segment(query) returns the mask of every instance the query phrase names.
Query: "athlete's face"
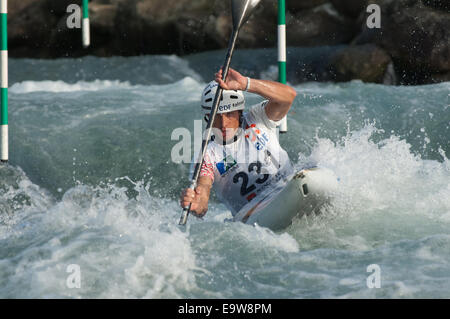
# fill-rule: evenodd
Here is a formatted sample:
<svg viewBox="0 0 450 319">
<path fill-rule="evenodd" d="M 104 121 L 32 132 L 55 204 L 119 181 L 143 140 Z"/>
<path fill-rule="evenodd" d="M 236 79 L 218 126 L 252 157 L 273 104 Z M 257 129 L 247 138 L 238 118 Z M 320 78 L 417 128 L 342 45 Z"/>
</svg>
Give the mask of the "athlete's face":
<svg viewBox="0 0 450 319">
<path fill-rule="evenodd" d="M 234 137 L 236 131 L 239 127 L 240 121 L 240 111 L 234 111 L 232 112 L 217 114 L 215 118 L 213 123 L 213 127 L 218 130 L 222 133 L 222 139 L 226 141 Z"/>
</svg>

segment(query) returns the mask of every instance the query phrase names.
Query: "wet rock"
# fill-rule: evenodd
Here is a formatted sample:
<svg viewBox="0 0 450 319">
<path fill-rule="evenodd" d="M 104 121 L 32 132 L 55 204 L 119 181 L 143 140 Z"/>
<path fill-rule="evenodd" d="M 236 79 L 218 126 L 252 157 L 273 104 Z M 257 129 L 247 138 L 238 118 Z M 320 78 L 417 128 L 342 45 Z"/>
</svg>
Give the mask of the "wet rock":
<svg viewBox="0 0 450 319">
<path fill-rule="evenodd" d="M 101 29 L 105 29 L 105 31 L 115 28 L 115 21 L 118 14 L 118 6 L 111 4 L 104 4 L 92 3 L 90 7 L 90 12 L 89 12 L 91 23 L 91 27 L 95 30 L 100 31 Z"/>
<path fill-rule="evenodd" d="M 333 45 L 345 43 L 349 43 L 358 32 L 358 28 L 354 21 L 341 15 L 328 3 L 319 7 L 301 12 L 291 17 L 287 22 L 287 41 L 290 46 L 310 46 Z"/>
<path fill-rule="evenodd" d="M 262 0 L 259 8 L 255 12 L 250 20 L 242 27 L 242 31 L 239 36 L 238 48 L 253 48 L 276 47 L 277 41 L 277 27 L 278 19 L 277 2 L 270 0 Z"/>
<path fill-rule="evenodd" d="M 114 28 L 108 28 L 106 24 L 101 22 L 97 23 L 93 22 L 94 17 L 101 21 L 108 18 L 104 16 L 92 16 L 92 32 L 101 44 L 108 45 L 111 53 L 123 55 L 156 54 L 176 54 L 181 55 L 203 51 L 219 49 L 227 47 L 231 29 L 231 18 L 229 14 L 229 4 L 222 1 L 199 0 L 194 2 L 187 0 L 164 0 L 144 1 L 130 0 L 126 1 L 116 0 L 116 5 L 101 5 L 106 15 L 114 10 L 121 13 L 115 15 Z M 257 10 L 252 18 L 242 29 L 239 43 L 239 47 L 257 47 L 274 45 L 276 41 L 276 17 L 276 8 L 271 0 L 263 0 L 261 7 Z M 94 42 L 93 47 L 98 46 L 98 42 Z M 97 10 L 94 5 L 91 11 Z"/>
<path fill-rule="evenodd" d="M 420 0 L 369 0 L 369 3 L 375 3 L 381 6 L 381 29 L 370 29 L 363 23 L 362 31 L 355 40 L 355 44 L 374 43 L 386 50 L 393 59 L 401 84 L 415 84 L 428 83 L 432 74 L 447 73 L 450 69 L 450 14 L 442 11 L 432 9 L 423 5 Z"/>
<path fill-rule="evenodd" d="M 22 0 L 9 2 L 9 43 L 11 56 L 39 58 L 74 57 L 91 54 L 97 56 L 156 54 L 174 54 L 183 55 L 202 51 L 226 48 L 231 31 L 231 22 L 229 2 L 220 0 L 91 0 L 90 6 L 92 46 L 87 49 L 81 47 L 81 29 L 69 29 L 66 24 L 69 15 L 66 11 L 69 4 L 81 4 L 81 0 Z M 339 67 L 335 75 L 343 79 L 352 78 L 354 73 L 368 81 L 380 81 L 381 75 L 365 69 L 367 61 L 362 60 L 367 53 L 371 58 L 369 66 L 383 61 L 383 67 L 388 59 L 378 50 L 383 49 L 391 58 L 387 68 L 395 71 L 401 84 L 413 84 L 428 83 L 445 78 L 450 71 L 450 14 L 448 10 L 449 1 L 437 0 L 298 0 L 287 2 L 287 46 L 329 46 L 353 43 L 352 49 L 335 61 Z M 244 48 L 276 47 L 277 1 L 263 0 L 261 4 L 247 24 L 241 30 L 237 47 Z M 373 2 L 381 7 L 381 29 L 370 29 L 366 23 L 368 13 L 363 9 Z M 303 74 L 315 74 L 311 79 L 326 80 L 331 76 L 319 65 L 305 66 Z M 368 49 L 363 44 L 375 44 L 378 49 Z M 356 74 L 358 62 L 364 72 Z M 346 55 L 351 55 L 355 61 L 350 61 Z"/>
<path fill-rule="evenodd" d="M 64 15 L 67 11 L 67 7 L 72 4 L 76 4 L 80 6 L 81 8 L 82 4 L 82 0 L 57 0 L 59 1 L 44 0 L 43 3 L 43 7 L 47 9 L 50 14 L 58 16 Z"/>
<path fill-rule="evenodd" d="M 37 2 L 34 0 L 23 0 L 19 1 L 9 1 L 8 4 L 8 11 L 9 15 L 16 15 L 22 11 L 25 8 L 29 6 L 34 2 Z"/>
<path fill-rule="evenodd" d="M 440 10 L 447 11 L 445 12 L 450 12 L 450 1 L 446 0 L 422 0 L 422 3 L 427 6 Z"/>
<path fill-rule="evenodd" d="M 429 83 L 435 83 L 446 82 L 450 81 L 450 72 L 446 72 L 448 73 L 439 73 L 433 74 L 430 76 L 430 80 Z"/>
<path fill-rule="evenodd" d="M 53 28 L 57 23 L 58 19 L 51 13 L 43 3 L 27 0 L 22 2 L 15 2 L 10 6 L 10 10 L 8 16 L 8 33 L 9 51 L 10 55 L 19 57 L 23 56 L 32 57 L 50 56 L 49 40 L 49 36 Z"/>
<path fill-rule="evenodd" d="M 391 78 L 385 78 L 388 68 L 392 61 L 389 55 L 382 49 L 372 44 L 365 44 L 367 45 L 350 46 L 336 53 L 331 59 L 329 68 L 331 73 L 336 81 L 340 82 L 358 79 L 364 82 L 379 83 L 389 82 L 388 84 L 394 84 L 395 80 Z"/>
<path fill-rule="evenodd" d="M 330 1 L 328 0 L 296 0 L 294 1 L 287 1 L 286 5 L 286 9 L 290 12 L 294 14 L 306 9 L 317 7 Z"/>
<path fill-rule="evenodd" d="M 365 0 L 330 0 L 333 5 L 337 10 L 339 12 L 347 16 L 354 18 L 356 18 L 366 9 L 367 5 L 367 1 Z"/>
</svg>

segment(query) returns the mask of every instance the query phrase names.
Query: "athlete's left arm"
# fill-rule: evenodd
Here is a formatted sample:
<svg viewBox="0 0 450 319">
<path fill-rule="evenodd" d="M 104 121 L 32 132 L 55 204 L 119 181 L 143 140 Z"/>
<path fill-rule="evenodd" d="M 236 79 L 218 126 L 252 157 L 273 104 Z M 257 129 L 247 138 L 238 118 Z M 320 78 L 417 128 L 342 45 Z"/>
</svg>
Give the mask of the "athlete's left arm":
<svg viewBox="0 0 450 319">
<path fill-rule="evenodd" d="M 268 118 L 273 121 L 278 121 L 284 118 L 287 114 L 296 96 L 296 91 L 291 87 L 281 83 L 267 80 L 251 79 L 250 82 L 250 87 L 248 92 L 254 93 L 262 96 L 269 101 L 265 107 L 265 111 Z"/>
<path fill-rule="evenodd" d="M 248 91 L 249 92 L 260 95 L 269 101 L 265 108 L 266 113 L 269 119 L 274 121 L 278 121 L 284 118 L 288 112 L 296 96 L 296 91 L 290 86 L 277 82 L 267 80 L 255 79 L 250 79 L 250 83 Z M 248 79 L 240 74 L 240 73 L 230 68 L 227 77 L 226 82 L 222 81 L 222 69 L 216 75 L 216 81 L 220 84 L 222 88 L 230 90 L 240 90 L 244 91 L 247 87 Z"/>
</svg>

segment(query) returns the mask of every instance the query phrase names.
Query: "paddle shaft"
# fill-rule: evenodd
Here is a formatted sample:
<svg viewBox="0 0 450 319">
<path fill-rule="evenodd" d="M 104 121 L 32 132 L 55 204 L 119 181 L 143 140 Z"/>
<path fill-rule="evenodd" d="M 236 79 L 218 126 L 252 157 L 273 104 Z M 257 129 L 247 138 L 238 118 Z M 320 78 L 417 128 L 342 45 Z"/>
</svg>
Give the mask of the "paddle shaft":
<svg viewBox="0 0 450 319">
<path fill-rule="evenodd" d="M 219 86 L 216 92 L 212 108 L 210 114 L 206 129 L 206 135 L 203 139 L 202 144 L 202 151 L 197 159 L 193 177 L 191 182 L 190 189 L 194 190 L 196 188 L 199 176 L 204 159 L 208 143 L 211 137 L 212 125 L 216 116 L 220 101 L 221 96 L 223 91 L 223 88 Z M 227 77 L 232 57 L 239 32 L 239 28 L 234 28 L 230 40 L 226 57 L 225 62 L 222 68 L 222 78 L 225 82 L 226 77 Z M 190 203 L 188 207 L 183 209 L 183 212 L 179 224 L 181 225 L 185 225 L 187 221 L 191 208 L 192 203 Z"/>
</svg>

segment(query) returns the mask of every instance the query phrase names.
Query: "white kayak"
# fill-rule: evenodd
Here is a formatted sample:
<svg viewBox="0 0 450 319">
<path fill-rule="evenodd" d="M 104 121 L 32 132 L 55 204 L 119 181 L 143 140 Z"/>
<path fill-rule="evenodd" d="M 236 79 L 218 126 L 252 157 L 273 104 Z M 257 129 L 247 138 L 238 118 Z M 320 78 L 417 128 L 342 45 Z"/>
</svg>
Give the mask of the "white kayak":
<svg viewBox="0 0 450 319">
<path fill-rule="evenodd" d="M 319 210 L 324 204 L 328 203 L 337 190 L 339 178 L 330 169 L 319 167 L 312 167 L 314 168 L 303 169 L 295 174 L 289 182 L 280 190 L 271 193 L 255 205 L 247 212 L 240 212 L 236 215 L 234 220 L 243 222 L 250 225 L 258 224 L 259 226 L 266 227 L 272 230 L 280 230 L 288 227 L 296 216 L 308 215 Z"/>
</svg>

